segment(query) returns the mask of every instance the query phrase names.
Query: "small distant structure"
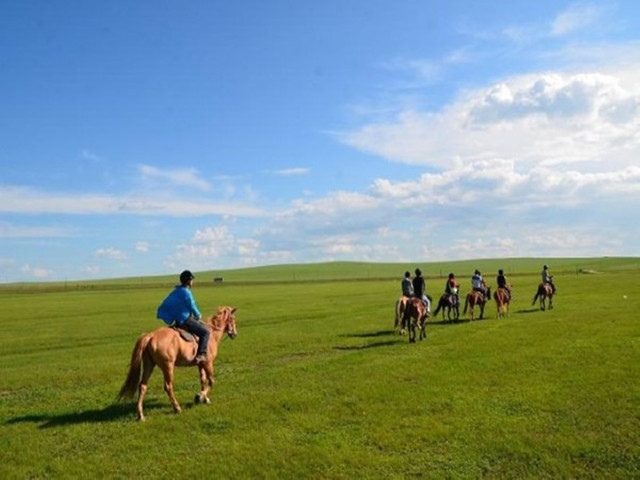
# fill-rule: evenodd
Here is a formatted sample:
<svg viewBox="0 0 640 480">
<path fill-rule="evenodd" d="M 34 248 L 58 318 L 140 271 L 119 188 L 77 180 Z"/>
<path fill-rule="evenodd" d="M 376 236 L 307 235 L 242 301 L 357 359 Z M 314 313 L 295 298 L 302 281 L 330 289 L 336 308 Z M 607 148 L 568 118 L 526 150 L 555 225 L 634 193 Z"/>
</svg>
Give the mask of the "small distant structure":
<svg viewBox="0 0 640 480">
<path fill-rule="evenodd" d="M 213 280 L 214 283 L 222 283 L 223 281 L 223 277 L 214 277 Z"/>
</svg>

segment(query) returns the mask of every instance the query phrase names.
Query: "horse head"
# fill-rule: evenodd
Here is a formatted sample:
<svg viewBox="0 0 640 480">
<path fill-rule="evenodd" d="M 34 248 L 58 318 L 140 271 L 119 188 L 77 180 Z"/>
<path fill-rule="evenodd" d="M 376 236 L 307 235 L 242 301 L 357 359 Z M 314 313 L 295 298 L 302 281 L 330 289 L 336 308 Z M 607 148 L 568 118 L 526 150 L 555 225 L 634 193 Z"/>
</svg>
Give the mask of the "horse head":
<svg viewBox="0 0 640 480">
<path fill-rule="evenodd" d="M 237 309 L 233 307 L 227 306 L 223 306 L 225 307 L 220 307 L 218 313 L 212 318 L 212 322 L 214 329 L 218 330 L 222 330 L 233 340 L 237 335 L 237 331 L 235 313 Z"/>
</svg>

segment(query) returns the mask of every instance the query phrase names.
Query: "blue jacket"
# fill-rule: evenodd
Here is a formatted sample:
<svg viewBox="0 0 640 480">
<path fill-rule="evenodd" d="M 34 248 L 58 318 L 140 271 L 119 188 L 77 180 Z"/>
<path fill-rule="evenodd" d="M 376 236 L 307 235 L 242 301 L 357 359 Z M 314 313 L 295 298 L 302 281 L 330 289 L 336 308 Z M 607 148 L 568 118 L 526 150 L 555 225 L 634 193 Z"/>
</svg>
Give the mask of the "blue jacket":
<svg viewBox="0 0 640 480">
<path fill-rule="evenodd" d="M 157 318 L 162 319 L 166 324 L 171 324 L 175 321 L 179 325 L 183 325 L 192 313 L 196 320 L 202 317 L 197 307 L 193 296 L 189 288 L 178 284 L 157 309 Z"/>
</svg>

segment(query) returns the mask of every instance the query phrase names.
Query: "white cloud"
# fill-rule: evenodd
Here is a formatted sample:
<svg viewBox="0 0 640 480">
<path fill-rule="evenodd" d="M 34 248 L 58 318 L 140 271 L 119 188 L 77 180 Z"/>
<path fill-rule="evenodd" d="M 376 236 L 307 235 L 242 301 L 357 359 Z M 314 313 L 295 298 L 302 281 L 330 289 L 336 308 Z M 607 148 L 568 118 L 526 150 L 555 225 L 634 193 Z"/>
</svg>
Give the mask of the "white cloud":
<svg viewBox="0 0 640 480">
<path fill-rule="evenodd" d="M 152 166 L 151 165 L 139 165 L 139 171 L 143 178 L 148 180 L 168 182 L 170 184 L 182 187 L 191 187 L 198 190 L 207 191 L 211 189 L 210 183 L 200 178 L 199 173 L 196 169 L 192 168 L 162 169 Z"/>
<path fill-rule="evenodd" d="M 0 186 L 0 213 L 25 214 L 116 215 L 122 214 L 148 216 L 193 217 L 212 215 L 243 216 L 259 216 L 264 214 L 263 209 L 241 202 L 212 202 L 206 199 L 198 199 L 192 196 L 188 199 L 167 196 L 163 197 L 152 195 L 124 195 L 118 196 L 94 193 L 86 194 L 77 194 L 40 191 L 29 187 L 17 186 Z"/>
<path fill-rule="evenodd" d="M 599 7 L 589 4 L 576 3 L 571 5 L 565 10 L 556 16 L 556 18 L 552 21 L 549 34 L 552 36 L 563 36 L 581 30 L 589 28 L 596 24 L 603 12 Z"/>
<path fill-rule="evenodd" d="M 232 234 L 228 226 L 224 225 L 218 225 L 196 230 L 189 242 L 177 246 L 175 254 L 168 258 L 166 264 L 172 268 L 180 268 L 184 265 L 197 265 L 198 269 L 212 268 L 220 266 L 216 262 L 221 258 L 229 256 L 233 258 L 236 263 L 247 264 L 252 264 L 256 262 L 256 255 L 259 250 L 260 244 L 257 240 L 249 238 L 238 238 Z"/>
<path fill-rule="evenodd" d="M 21 272 L 27 276 L 39 279 L 44 279 L 52 276 L 54 272 L 52 270 L 42 267 L 34 266 L 28 265 L 30 264 L 26 264 L 20 268 Z"/>
<path fill-rule="evenodd" d="M 94 254 L 96 257 L 119 261 L 123 261 L 127 259 L 127 255 L 121 250 L 113 247 L 109 247 L 107 248 L 101 248 L 95 251 Z"/>
<path fill-rule="evenodd" d="M 81 269 L 81 273 L 93 277 L 97 277 L 101 270 L 99 266 L 93 265 L 86 265 Z"/>
<path fill-rule="evenodd" d="M 149 243 L 145 241 L 138 241 L 135 246 L 135 250 L 139 252 L 145 253 L 149 251 Z"/>
<path fill-rule="evenodd" d="M 356 130 L 342 134 L 341 139 L 347 144 L 365 152 L 375 154 L 395 162 L 417 165 L 428 165 L 446 169 L 488 158 L 505 158 L 513 160 L 518 166 L 554 165 L 578 162 L 622 167 L 633 165 L 640 151 L 640 87 L 633 87 L 613 76 L 592 73 L 588 74 L 549 74 L 516 76 L 484 89 L 469 91 L 455 102 L 437 112 L 404 111 L 390 121 L 365 125 Z M 640 85 L 640 72 L 634 72 L 636 85 Z"/>
<path fill-rule="evenodd" d="M 70 233 L 67 229 L 58 227 L 38 226 L 33 226 L 15 225 L 11 223 L 0 221 L 0 238 L 38 238 L 61 237 L 69 236 Z"/>
<path fill-rule="evenodd" d="M 277 170 L 272 171 L 273 174 L 281 176 L 302 176 L 307 175 L 311 172 L 309 168 L 301 167 L 290 168 Z"/>
</svg>

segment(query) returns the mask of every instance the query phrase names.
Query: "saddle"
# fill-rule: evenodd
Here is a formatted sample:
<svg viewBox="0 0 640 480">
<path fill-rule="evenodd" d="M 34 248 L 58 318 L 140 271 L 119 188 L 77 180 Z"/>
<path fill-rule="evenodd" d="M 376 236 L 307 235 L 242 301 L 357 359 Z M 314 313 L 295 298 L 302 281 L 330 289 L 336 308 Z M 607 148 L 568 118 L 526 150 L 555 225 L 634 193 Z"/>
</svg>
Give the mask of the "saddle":
<svg viewBox="0 0 640 480">
<path fill-rule="evenodd" d="M 188 342 L 194 342 L 195 340 L 196 344 L 199 341 L 199 337 L 176 325 L 170 326 L 170 328 L 174 330 L 179 334 L 182 339 Z"/>
</svg>

